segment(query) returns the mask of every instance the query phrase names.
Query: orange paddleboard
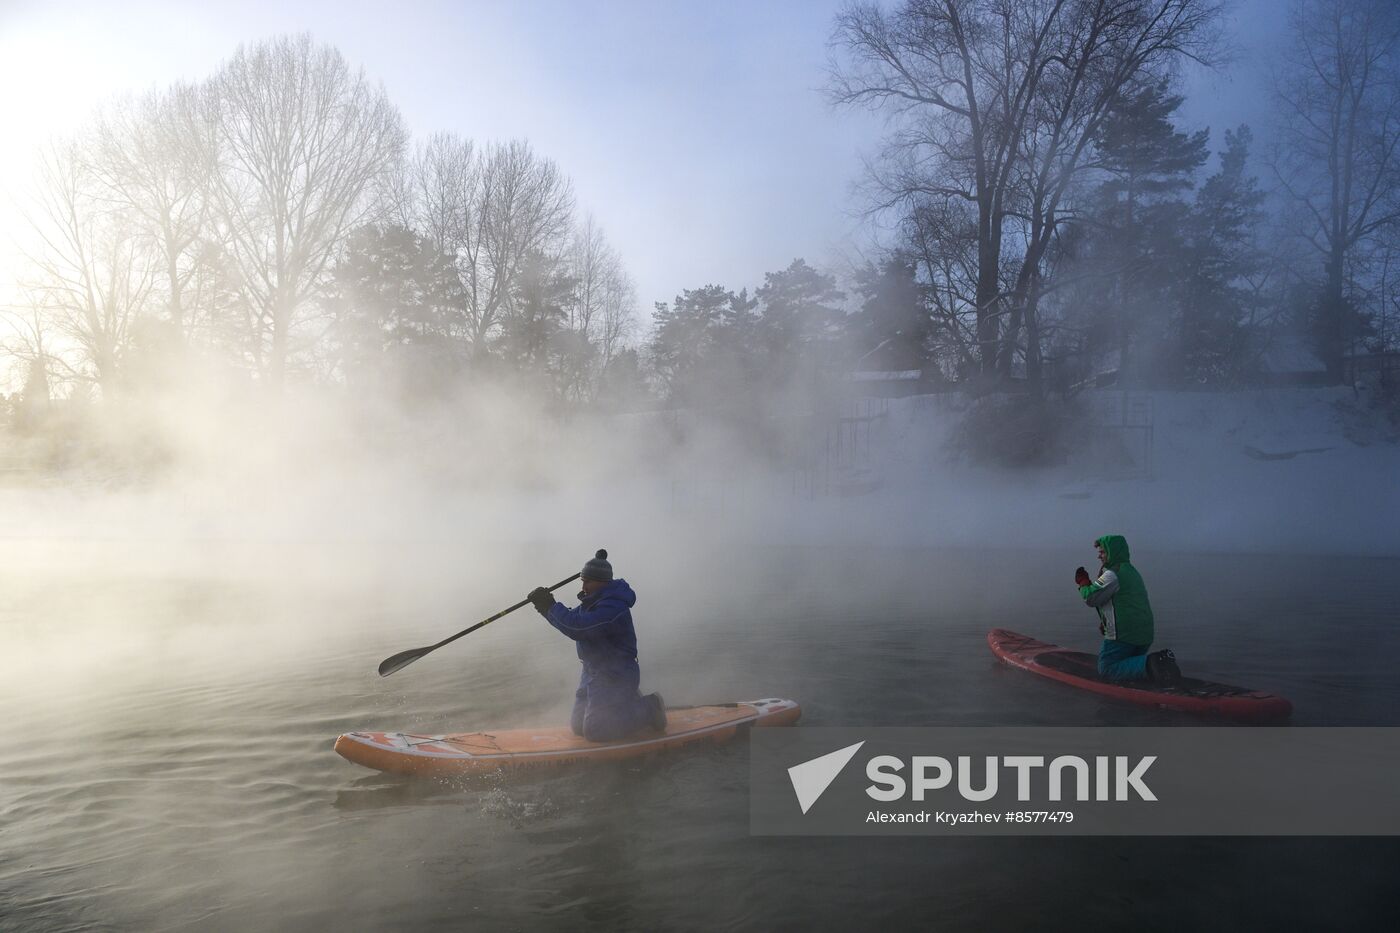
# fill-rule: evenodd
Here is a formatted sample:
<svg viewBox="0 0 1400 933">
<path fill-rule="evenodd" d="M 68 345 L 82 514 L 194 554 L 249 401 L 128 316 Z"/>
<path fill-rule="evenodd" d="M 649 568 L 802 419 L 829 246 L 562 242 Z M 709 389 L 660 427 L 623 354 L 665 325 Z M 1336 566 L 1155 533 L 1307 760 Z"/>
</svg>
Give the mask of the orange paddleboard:
<svg viewBox="0 0 1400 933">
<path fill-rule="evenodd" d="M 335 751 L 347 760 L 375 770 L 411 774 L 475 773 L 505 769 L 551 766 L 576 762 L 630 758 L 701 742 L 724 743 L 746 728 L 791 725 L 802 715 L 797 702 L 782 699 L 768 699 L 728 704 L 667 709 L 668 724 L 664 733 L 645 732 L 631 738 L 605 743 L 593 743 L 573 734 L 567 726 L 441 735 L 427 735 L 397 732 L 352 732 L 341 735 L 335 742 Z"/>
</svg>

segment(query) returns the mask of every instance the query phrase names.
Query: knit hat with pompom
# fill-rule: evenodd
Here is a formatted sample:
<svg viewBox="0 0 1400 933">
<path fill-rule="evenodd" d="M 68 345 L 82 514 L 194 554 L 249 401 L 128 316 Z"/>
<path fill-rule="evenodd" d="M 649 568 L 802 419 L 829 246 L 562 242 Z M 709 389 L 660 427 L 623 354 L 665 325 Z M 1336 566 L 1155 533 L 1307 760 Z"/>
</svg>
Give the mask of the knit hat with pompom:
<svg viewBox="0 0 1400 933">
<path fill-rule="evenodd" d="M 608 554 L 605 549 L 599 549 L 594 558 L 585 563 L 581 575 L 584 580 L 590 580 L 602 582 L 609 582 L 613 580 L 613 567 L 607 560 Z"/>
</svg>

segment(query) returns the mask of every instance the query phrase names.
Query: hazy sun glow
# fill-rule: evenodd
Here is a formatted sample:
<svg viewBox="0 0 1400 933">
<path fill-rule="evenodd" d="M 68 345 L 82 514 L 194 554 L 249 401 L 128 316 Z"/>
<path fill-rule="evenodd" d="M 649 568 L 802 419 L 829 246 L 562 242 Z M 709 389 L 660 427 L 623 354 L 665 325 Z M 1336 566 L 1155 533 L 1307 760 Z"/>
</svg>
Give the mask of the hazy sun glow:
<svg viewBox="0 0 1400 933">
<path fill-rule="evenodd" d="M 5 141 L 0 147 L 0 308 L 15 302 L 14 281 L 22 250 L 32 241 L 22 214 L 32 191 L 37 154 L 49 139 L 78 131 L 99 104 L 115 96 L 164 85 L 180 76 L 170 72 L 172 62 L 166 56 L 146 54 L 145 46 L 169 37 L 133 16 L 119 18 L 114 9 L 74 10 L 65 17 L 36 6 L 0 11 L 0 138 Z"/>
</svg>

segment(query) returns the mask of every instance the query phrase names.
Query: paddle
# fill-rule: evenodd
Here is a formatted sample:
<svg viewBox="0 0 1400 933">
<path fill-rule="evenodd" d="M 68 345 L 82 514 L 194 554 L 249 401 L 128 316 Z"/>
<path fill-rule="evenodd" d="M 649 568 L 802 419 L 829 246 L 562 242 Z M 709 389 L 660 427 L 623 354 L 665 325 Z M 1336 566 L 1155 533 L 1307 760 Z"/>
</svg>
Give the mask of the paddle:
<svg viewBox="0 0 1400 933">
<path fill-rule="evenodd" d="M 405 667 L 422 657 L 502 617 L 527 604 L 530 600 L 526 599 L 511 606 L 431 646 L 412 649 L 396 654 L 384 660 L 378 667 L 379 676 L 387 676 Z M 581 573 L 575 574 L 549 587 L 551 591 L 559 588 L 579 578 Z"/>
</svg>

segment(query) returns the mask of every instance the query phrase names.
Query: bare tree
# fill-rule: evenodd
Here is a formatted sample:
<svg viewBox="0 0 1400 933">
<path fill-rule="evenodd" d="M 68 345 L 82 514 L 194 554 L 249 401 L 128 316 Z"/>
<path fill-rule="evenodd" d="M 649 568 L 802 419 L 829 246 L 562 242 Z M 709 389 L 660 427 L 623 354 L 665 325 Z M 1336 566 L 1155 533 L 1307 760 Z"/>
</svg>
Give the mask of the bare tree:
<svg viewBox="0 0 1400 933">
<path fill-rule="evenodd" d="M 97 117 L 92 146 L 87 156 L 93 174 L 103 187 L 102 197 L 115 209 L 127 214 L 149 239 L 160 262 L 161 283 L 169 322 L 177 340 L 185 341 L 193 313 L 202 305 L 201 286 L 210 280 L 200 263 L 209 256 L 206 239 L 211 236 L 210 193 L 216 156 L 214 127 L 198 87 L 177 84 L 165 92 L 153 92 L 138 100 L 118 100 Z"/>
<path fill-rule="evenodd" d="M 1323 259 L 1324 271 L 1319 310 L 1319 347 L 1331 377 L 1340 382 L 1352 314 L 1348 283 L 1355 264 L 1368 242 L 1400 219 L 1400 51 L 1400 9 L 1386 0 L 1297 0 L 1290 19 L 1291 45 L 1275 82 L 1281 125 L 1274 169 L 1281 186 L 1301 210 L 1306 237 Z"/>
<path fill-rule="evenodd" d="M 34 326 L 36 358 L 66 370 L 68 376 L 94 382 L 107 394 L 117 390 L 126 375 L 123 368 L 131 346 L 134 322 L 145 309 L 155 275 L 156 259 L 130 217 L 104 200 L 105 190 L 84 158 L 78 142 L 54 143 L 41 157 L 36 211 L 27 217 L 37 237 L 38 248 L 27 256 L 33 277 L 24 285 L 32 304 L 78 352 L 77 358 L 43 345 L 41 326 Z"/>
<path fill-rule="evenodd" d="M 979 367 L 985 372 L 1006 371 L 1030 300 L 1036 293 L 1042 260 L 1064 210 L 1064 199 L 1091 150 L 1092 137 L 1107 108 L 1128 83 L 1183 56 L 1209 57 L 1219 8 L 1218 0 L 907 0 L 890 14 L 871 3 L 854 3 L 838 15 L 832 44 L 847 60 L 833 62 L 829 92 L 834 103 L 886 109 L 896 125 L 869 171 L 873 211 L 907 210 L 931 200 L 966 204 L 976 213 L 976 260 L 973 287 Z M 1008 247 L 1015 279 L 1009 290 L 1004 276 Z"/>
<path fill-rule="evenodd" d="M 568 326 L 589 336 L 594 320 L 600 318 L 604 300 L 606 279 L 619 264 L 615 253 L 608 244 L 601 228 L 590 213 L 575 231 L 570 244 L 568 260 L 576 285 L 575 298 L 570 308 Z"/>
<path fill-rule="evenodd" d="M 601 318 L 598 324 L 595 339 L 599 347 L 601 366 L 605 367 L 624 351 L 636 336 L 638 301 L 635 286 L 630 276 L 619 263 L 608 271 L 603 280 L 602 291 Z"/>
<path fill-rule="evenodd" d="M 914 258 L 921 267 L 922 278 L 926 285 L 927 307 L 931 317 L 931 342 L 936 356 L 949 359 L 956 372 L 974 372 L 977 367 L 976 299 L 973 290 L 977 277 L 977 236 L 975 215 L 964 202 L 922 198 L 910 210 L 903 222 L 902 239 L 906 254 Z"/>
<path fill-rule="evenodd" d="M 380 207 L 374 190 L 400 157 L 407 140 L 401 117 L 383 91 L 352 70 L 338 51 L 303 35 L 240 48 L 214 79 L 217 100 L 220 163 L 214 188 L 228 256 L 237 269 L 239 288 L 246 304 L 249 346 L 255 365 L 270 385 L 279 387 L 285 379 L 292 332 L 347 232 L 369 221 Z"/>
<path fill-rule="evenodd" d="M 554 162 L 537 156 L 526 142 L 518 141 L 481 148 L 452 134 L 437 134 L 418 146 L 405 165 L 396 188 L 395 209 L 401 224 L 424 234 L 438 248 L 455 258 L 465 297 L 466 337 L 477 354 L 486 354 L 491 339 L 505 323 L 526 262 L 534 255 L 559 256 L 572 223 L 573 199 L 570 184 Z"/>
<path fill-rule="evenodd" d="M 522 269 L 533 255 L 557 255 L 572 223 L 573 201 L 571 185 L 553 161 L 538 157 L 525 141 L 494 145 L 483 156 L 478 194 L 459 256 L 459 266 L 469 299 L 468 315 L 477 352 L 485 352 L 488 338 L 508 314 Z"/>
<path fill-rule="evenodd" d="M 575 232 L 570 246 L 568 260 L 571 273 L 576 282 L 575 300 L 570 310 L 569 326 L 599 346 L 602 365 L 606 365 L 620 350 L 634 323 L 636 307 L 635 289 L 616 250 L 609 242 L 594 218 L 589 214 Z"/>
<path fill-rule="evenodd" d="M 445 254 L 455 254 L 462 244 L 475 207 L 474 203 L 479 187 L 480 162 L 473 142 L 449 133 L 436 133 L 417 145 L 412 155 L 395 177 L 393 204 L 398 224 L 424 235 L 434 247 Z"/>
<path fill-rule="evenodd" d="M 565 257 L 567 273 L 574 286 L 564 323 L 569 337 L 562 341 L 559 381 L 563 396 L 577 398 L 592 397 L 603 371 L 622 349 L 634 326 L 636 305 L 635 289 L 616 250 L 609 244 L 599 224 L 589 214 L 574 232 Z"/>
<path fill-rule="evenodd" d="M 51 333 L 53 329 L 42 308 L 32 303 L 6 309 L 1 316 L 9 326 L 9 332 L 0 343 L 0 351 L 25 366 L 25 380 L 22 394 L 32 406 L 44 406 L 49 402 L 51 376 L 56 364 L 51 351 Z"/>
</svg>

